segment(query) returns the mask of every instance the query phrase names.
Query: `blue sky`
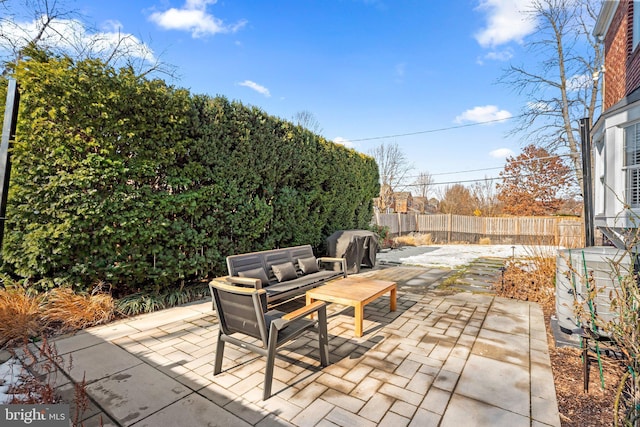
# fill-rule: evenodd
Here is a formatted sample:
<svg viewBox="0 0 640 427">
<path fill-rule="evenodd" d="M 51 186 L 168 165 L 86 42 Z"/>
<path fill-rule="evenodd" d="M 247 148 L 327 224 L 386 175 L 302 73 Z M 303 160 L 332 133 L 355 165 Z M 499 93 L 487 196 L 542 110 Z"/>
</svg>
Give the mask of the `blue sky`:
<svg viewBox="0 0 640 427">
<path fill-rule="evenodd" d="M 270 114 L 290 120 L 296 112 L 305 110 L 314 114 L 327 139 L 338 141 L 364 153 L 381 144 L 397 143 L 413 165 L 412 175 L 429 171 L 436 183 L 463 181 L 497 176 L 505 162 L 505 155 L 520 154 L 523 143 L 519 136 L 506 136 L 514 124 L 510 117 L 518 115 L 527 101 L 496 81 L 508 63 L 525 64 L 528 60 L 521 41 L 533 31 L 534 25 L 521 14 L 530 0 L 280 0 L 266 1 L 244 0 L 79 0 L 68 2 L 69 6 L 78 9 L 82 17 L 81 25 L 91 26 L 104 34 L 131 34 L 147 54 L 177 67 L 178 78 L 171 83 L 200 94 L 219 95 L 258 107 Z M 481 125 L 474 124 L 498 119 L 507 120 Z M 486 169 L 467 173 L 457 172 Z"/>
</svg>

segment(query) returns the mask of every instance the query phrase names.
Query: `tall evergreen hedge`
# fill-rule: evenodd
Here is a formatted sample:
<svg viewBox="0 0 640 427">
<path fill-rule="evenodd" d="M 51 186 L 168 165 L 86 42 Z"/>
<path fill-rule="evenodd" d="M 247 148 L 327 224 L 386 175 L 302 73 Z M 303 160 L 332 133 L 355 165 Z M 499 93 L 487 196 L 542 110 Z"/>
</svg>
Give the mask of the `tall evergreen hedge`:
<svg viewBox="0 0 640 427">
<path fill-rule="evenodd" d="M 64 280 L 86 290 L 100 281 L 109 282 L 120 295 L 140 290 L 160 290 L 187 281 L 224 274 L 226 255 L 303 244 L 321 247 L 325 238 L 335 230 L 368 227 L 372 213 L 371 200 L 378 192 L 378 171 L 374 159 L 328 141 L 296 125 L 222 97 L 196 96 L 158 80 L 143 79 L 128 69 L 115 70 L 96 60 L 74 61 L 67 58 L 53 58 L 42 52 L 31 52 L 31 57 L 15 68 L 21 96 L 16 140 L 11 151 L 12 170 L 3 251 L 3 270 L 48 288 Z"/>
</svg>

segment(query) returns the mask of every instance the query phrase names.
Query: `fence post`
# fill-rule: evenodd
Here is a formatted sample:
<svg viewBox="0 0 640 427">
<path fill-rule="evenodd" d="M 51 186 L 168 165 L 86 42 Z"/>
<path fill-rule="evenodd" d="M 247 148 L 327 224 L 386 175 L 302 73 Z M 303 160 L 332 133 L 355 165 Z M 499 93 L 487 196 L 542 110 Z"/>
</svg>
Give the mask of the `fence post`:
<svg viewBox="0 0 640 427">
<path fill-rule="evenodd" d="M 450 212 L 447 217 L 448 222 L 447 231 L 448 237 L 447 242 L 450 243 L 451 243 L 452 228 L 452 215 Z"/>
</svg>

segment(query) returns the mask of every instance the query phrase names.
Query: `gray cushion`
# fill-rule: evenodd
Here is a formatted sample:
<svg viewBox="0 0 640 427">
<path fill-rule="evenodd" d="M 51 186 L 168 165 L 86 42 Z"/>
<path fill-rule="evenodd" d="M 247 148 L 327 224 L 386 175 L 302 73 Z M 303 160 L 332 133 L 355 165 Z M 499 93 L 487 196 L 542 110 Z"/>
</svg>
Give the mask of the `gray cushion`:
<svg viewBox="0 0 640 427">
<path fill-rule="evenodd" d="M 302 258 L 298 259 L 298 265 L 300 269 L 304 274 L 308 274 L 318 272 L 319 270 L 318 264 L 316 258 L 314 257 L 310 257 L 306 258 Z"/>
<path fill-rule="evenodd" d="M 276 264 L 272 266 L 272 270 L 278 281 L 279 282 L 295 279 L 297 278 L 297 274 L 294 266 L 292 262 L 287 262 L 280 264 Z"/>
<path fill-rule="evenodd" d="M 249 278 L 260 279 L 262 283 L 262 285 L 267 285 L 269 284 L 269 280 L 263 268 L 259 267 L 261 268 L 257 268 L 249 270 L 238 272 L 238 276 L 241 277 L 245 277 Z"/>
</svg>

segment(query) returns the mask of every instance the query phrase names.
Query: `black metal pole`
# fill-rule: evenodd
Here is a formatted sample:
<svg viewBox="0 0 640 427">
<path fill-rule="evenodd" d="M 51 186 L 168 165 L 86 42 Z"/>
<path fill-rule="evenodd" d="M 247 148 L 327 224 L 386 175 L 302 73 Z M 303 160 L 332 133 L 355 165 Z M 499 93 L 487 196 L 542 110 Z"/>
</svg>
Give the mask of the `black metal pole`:
<svg viewBox="0 0 640 427">
<path fill-rule="evenodd" d="M 10 167 L 9 148 L 10 142 L 14 140 L 15 136 L 18 113 L 19 97 L 18 85 L 15 79 L 9 79 L 7 90 L 6 102 L 0 147 L 0 250 L 2 247 L 6 214 L 6 209 L 10 175 Z"/>
<path fill-rule="evenodd" d="M 591 149 L 590 118 L 583 118 L 579 120 L 580 127 L 582 162 L 583 193 L 584 209 L 585 241 L 585 247 L 591 247 L 595 245 L 594 232 L 594 220 L 593 199 L 592 180 Z"/>
</svg>

